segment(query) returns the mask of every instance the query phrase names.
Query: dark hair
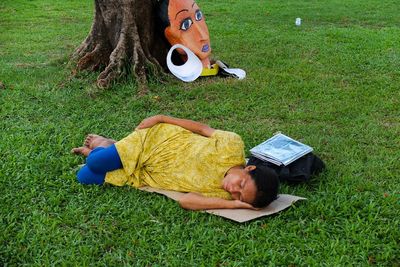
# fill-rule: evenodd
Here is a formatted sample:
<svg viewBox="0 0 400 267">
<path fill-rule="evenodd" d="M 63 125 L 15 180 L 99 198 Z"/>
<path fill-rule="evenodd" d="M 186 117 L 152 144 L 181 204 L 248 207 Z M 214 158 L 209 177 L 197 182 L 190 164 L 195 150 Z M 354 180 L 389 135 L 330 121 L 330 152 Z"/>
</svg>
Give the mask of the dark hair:
<svg viewBox="0 0 400 267">
<path fill-rule="evenodd" d="M 159 24 L 160 24 L 160 28 L 163 30 L 168 27 L 170 26 L 170 22 L 169 18 L 168 13 L 169 0 L 158 0 L 156 1 L 157 5 L 156 8 L 156 12 Z"/>
<path fill-rule="evenodd" d="M 261 208 L 266 206 L 276 199 L 278 194 L 279 185 L 279 181 L 277 173 L 272 169 L 265 166 L 255 165 L 257 169 L 250 171 L 250 175 L 255 182 L 257 189 L 256 197 L 252 205 L 257 208 Z"/>
<path fill-rule="evenodd" d="M 161 36 L 166 48 L 166 52 L 170 49 L 171 45 L 167 39 L 165 37 L 164 32 L 166 28 L 170 26 L 170 22 L 168 14 L 169 0 L 155 0 L 156 6 L 155 5 L 156 11 L 156 19 L 157 23 L 156 30 L 159 31 L 160 35 Z M 182 58 L 176 50 L 175 49 L 172 53 L 172 62 L 176 65 L 183 65 L 184 63 L 183 59 Z M 167 53 L 164 54 L 166 55 L 163 55 L 164 60 L 164 62 L 167 55 Z M 166 70 L 167 66 L 163 65 Z"/>
</svg>

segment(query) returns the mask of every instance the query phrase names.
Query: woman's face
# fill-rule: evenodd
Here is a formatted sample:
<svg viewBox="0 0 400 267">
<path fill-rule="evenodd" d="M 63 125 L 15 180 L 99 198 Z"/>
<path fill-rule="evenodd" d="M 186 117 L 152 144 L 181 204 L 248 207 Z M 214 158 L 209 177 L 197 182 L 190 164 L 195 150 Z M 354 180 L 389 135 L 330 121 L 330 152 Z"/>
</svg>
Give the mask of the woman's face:
<svg viewBox="0 0 400 267">
<path fill-rule="evenodd" d="M 222 181 L 222 187 L 225 191 L 229 192 L 234 200 L 239 200 L 247 203 L 252 204 L 255 199 L 256 193 L 257 193 L 257 189 L 256 185 L 254 181 L 249 173 L 253 168 L 253 166 L 248 166 L 244 169 L 240 169 L 229 171 L 226 175 Z"/>
<path fill-rule="evenodd" d="M 168 15 L 170 22 L 170 26 L 165 29 L 165 36 L 171 45 L 181 44 L 187 47 L 203 61 L 208 60 L 211 50 L 208 29 L 204 17 L 197 4 L 192 0 L 169 0 Z"/>
</svg>

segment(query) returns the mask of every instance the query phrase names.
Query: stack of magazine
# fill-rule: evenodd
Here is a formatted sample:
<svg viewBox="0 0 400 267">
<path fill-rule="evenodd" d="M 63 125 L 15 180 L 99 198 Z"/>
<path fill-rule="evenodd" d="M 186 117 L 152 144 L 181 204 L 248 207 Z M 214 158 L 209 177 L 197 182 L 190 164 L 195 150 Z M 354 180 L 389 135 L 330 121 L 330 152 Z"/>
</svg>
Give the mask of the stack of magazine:
<svg viewBox="0 0 400 267">
<path fill-rule="evenodd" d="M 314 150 L 311 147 L 293 139 L 281 133 L 274 134 L 274 136 L 260 144 L 251 149 L 250 151 L 253 156 L 261 160 L 270 162 L 279 166 L 284 165 L 286 166 L 294 161 L 307 154 Z"/>
</svg>

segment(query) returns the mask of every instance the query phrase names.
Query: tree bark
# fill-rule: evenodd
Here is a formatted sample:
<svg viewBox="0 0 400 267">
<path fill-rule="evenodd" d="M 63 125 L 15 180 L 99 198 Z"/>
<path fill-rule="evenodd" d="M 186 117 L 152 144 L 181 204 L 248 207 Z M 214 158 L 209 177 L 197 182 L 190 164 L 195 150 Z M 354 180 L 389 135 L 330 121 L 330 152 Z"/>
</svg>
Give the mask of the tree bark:
<svg viewBox="0 0 400 267">
<path fill-rule="evenodd" d="M 74 52 L 73 57 L 77 62 L 77 69 L 94 71 L 99 69 L 101 72 L 97 79 L 97 85 L 102 88 L 106 88 L 110 86 L 113 81 L 124 75 L 129 75 L 133 74 L 136 78 L 139 88 L 139 93 L 143 94 L 147 92 L 148 75 L 162 75 L 166 67 L 165 60 L 169 45 L 164 36 L 164 34 L 157 26 L 155 9 L 156 7 L 153 0 L 95 0 L 95 14 L 90 32 L 86 38 Z"/>
</svg>

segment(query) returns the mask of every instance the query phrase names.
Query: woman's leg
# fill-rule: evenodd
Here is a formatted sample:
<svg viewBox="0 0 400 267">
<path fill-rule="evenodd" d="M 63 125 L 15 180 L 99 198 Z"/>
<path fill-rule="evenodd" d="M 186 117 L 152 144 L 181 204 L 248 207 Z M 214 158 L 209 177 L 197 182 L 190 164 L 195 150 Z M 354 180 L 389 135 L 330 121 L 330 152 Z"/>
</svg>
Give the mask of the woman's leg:
<svg viewBox="0 0 400 267">
<path fill-rule="evenodd" d="M 86 164 L 77 174 L 77 178 L 80 183 L 85 184 L 96 184 L 100 185 L 104 183 L 105 177 L 107 172 L 122 168 L 122 163 L 119 156 L 114 144 L 106 148 L 102 147 L 98 147 L 91 151 L 86 160 Z"/>
<path fill-rule="evenodd" d="M 92 151 L 87 158 L 86 164 L 93 172 L 98 173 L 105 173 L 113 170 L 122 168 L 122 163 L 118 153 L 114 144 L 106 148 L 102 147 L 98 147 L 93 150 Z"/>
<path fill-rule="evenodd" d="M 88 184 L 86 185 L 93 184 L 102 185 L 104 182 L 106 173 L 95 173 L 89 169 L 87 165 L 85 165 L 78 171 L 77 175 L 77 179 L 79 183 L 84 184 Z"/>
</svg>

